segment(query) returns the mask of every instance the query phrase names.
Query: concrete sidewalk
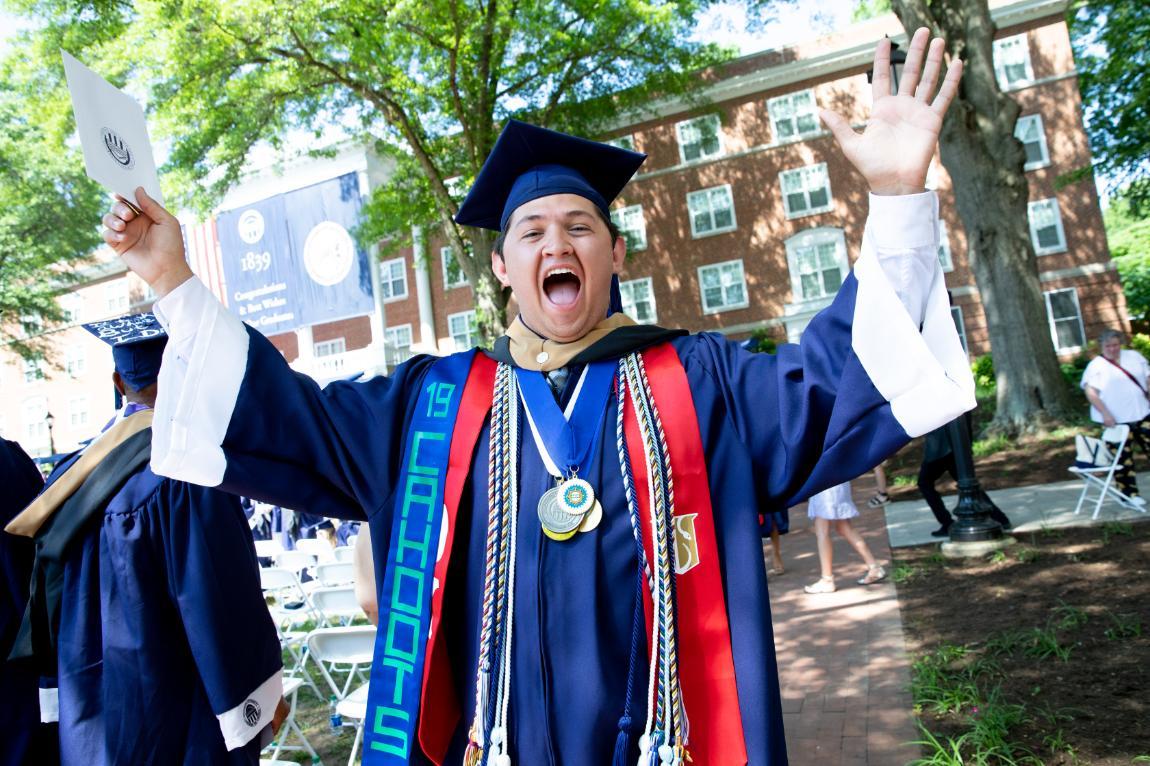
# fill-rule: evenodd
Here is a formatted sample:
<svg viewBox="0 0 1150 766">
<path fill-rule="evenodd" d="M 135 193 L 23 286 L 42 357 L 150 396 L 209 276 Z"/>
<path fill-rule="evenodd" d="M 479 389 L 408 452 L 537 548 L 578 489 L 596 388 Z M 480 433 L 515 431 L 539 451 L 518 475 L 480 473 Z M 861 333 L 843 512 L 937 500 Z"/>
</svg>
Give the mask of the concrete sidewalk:
<svg viewBox="0 0 1150 766">
<path fill-rule="evenodd" d="M 791 509 L 791 532 L 782 538 L 786 574 L 771 578 L 769 583 L 789 758 L 791 766 L 902 766 L 919 755 L 918 747 L 908 744 L 918 738 L 909 690 L 909 668 L 895 586 L 889 579 L 867 587 L 854 583 L 866 570 L 855 552 L 842 539 L 835 538 L 834 569 L 839 590 L 832 594 L 807 595 L 802 588 L 820 576 L 815 537 L 804 505 Z M 880 562 L 889 564 L 890 554 L 883 513 L 865 508 L 866 499 L 874 493 L 869 478 L 856 481 L 853 494 L 862 514 L 855 524 Z"/>
</svg>

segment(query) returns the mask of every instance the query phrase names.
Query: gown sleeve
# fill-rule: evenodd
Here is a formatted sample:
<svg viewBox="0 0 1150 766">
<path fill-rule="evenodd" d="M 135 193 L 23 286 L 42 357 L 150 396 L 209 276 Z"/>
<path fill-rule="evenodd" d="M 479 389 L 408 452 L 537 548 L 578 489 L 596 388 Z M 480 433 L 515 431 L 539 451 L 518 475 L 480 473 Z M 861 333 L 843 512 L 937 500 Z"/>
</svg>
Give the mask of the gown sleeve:
<svg viewBox="0 0 1150 766">
<path fill-rule="evenodd" d="M 949 309 L 949 302 L 937 256 L 937 202 L 933 193 L 894 198 L 873 197 L 860 257 L 830 306 L 812 319 L 798 344 L 780 344 L 776 354 L 755 354 L 714 334 L 695 336 L 687 348 L 680 347 L 685 366 L 708 376 L 734 433 L 746 446 L 755 467 L 757 489 L 772 507 L 786 507 L 869 470 L 911 439 L 944 424 L 975 406 L 974 382 Z"/>
<path fill-rule="evenodd" d="M 247 744 L 269 724 L 282 694 L 282 663 L 280 643 L 262 595 L 254 546 L 237 497 L 187 483 L 166 481 L 162 489 L 164 500 L 153 505 L 159 512 L 169 593 L 184 626 L 190 651 L 212 711 L 217 720 L 229 751 Z"/>
<path fill-rule="evenodd" d="M 315 381 L 292 370 L 269 340 L 231 315 L 197 279 L 191 278 L 156 304 L 155 312 L 170 334 L 160 373 L 153 433 L 152 468 L 157 474 L 328 517 L 366 519 L 386 505 L 398 476 L 404 421 L 432 358 L 424 356 L 409 360 L 388 377 L 377 377 L 361 383 L 335 382 L 321 389 Z"/>
</svg>

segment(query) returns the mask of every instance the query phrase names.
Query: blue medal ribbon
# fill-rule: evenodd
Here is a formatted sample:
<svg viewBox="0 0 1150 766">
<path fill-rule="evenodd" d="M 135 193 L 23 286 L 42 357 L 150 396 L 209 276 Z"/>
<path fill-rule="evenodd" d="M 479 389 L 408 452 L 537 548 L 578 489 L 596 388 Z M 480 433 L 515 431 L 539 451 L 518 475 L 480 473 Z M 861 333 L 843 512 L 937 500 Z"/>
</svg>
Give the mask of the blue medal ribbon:
<svg viewBox="0 0 1150 766">
<path fill-rule="evenodd" d="M 542 372 L 515 368 L 521 395 L 533 429 L 545 453 L 544 460 L 552 463 L 548 470 L 555 468 L 562 472 L 561 478 L 569 478 L 580 470 L 585 471 L 594 452 L 602 427 L 617 365 L 615 361 L 599 361 L 587 365 L 573 406 L 568 416 L 560 409 Z"/>
<path fill-rule="evenodd" d="M 364 766 L 410 764 L 418 718 L 424 665 L 430 624 L 432 587 L 444 510 L 444 493 L 453 430 L 474 354 L 455 354 L 436 361 L 428 371 L 409 426 L 397 491 L 384 573 L 378 594 L 379 620 L 369 687 L 363 759 Z"/>
</svg>

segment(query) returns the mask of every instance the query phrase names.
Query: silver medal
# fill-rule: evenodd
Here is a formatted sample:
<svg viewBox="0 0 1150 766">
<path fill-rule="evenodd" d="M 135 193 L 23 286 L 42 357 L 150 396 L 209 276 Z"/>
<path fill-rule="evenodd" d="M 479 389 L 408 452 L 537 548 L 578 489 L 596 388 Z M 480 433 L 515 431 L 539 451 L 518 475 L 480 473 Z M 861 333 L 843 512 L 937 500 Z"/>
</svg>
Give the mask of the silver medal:
<svg viewBox="0 0 1150 766">
<path fill-rule="evenodd" d="M 583 516 L 570 514 L 559 507 L 558 500 L 561 487 L 554 487 L 543 494 L 538 504 L 538 516 L 544 529 L 556 534 L 565 534 L 573 531 L 579 527 L 583 520 Z"/>
</svg>

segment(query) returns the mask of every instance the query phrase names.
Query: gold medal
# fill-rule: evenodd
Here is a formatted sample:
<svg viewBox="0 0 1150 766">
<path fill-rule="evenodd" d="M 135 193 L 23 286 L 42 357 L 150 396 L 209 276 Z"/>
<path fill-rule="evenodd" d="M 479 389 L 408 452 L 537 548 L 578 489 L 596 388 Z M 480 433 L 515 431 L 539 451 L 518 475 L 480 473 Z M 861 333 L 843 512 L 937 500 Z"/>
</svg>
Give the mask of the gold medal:
<svg viewBox="0 0 1150 766">
<path fill-rule="evenodd" d="M 543 533 L 549 538 L 556 541 L 565 541 L 570 539 L 581 530 L 577 528 L 564 533 L 555 532 L 543 525 L 542 529 Z"/>
<path fill-rule="evenodd" d="M 592 509 L 587 513 L 578 529 L 578 532 L 590 532 L 597 528 L 603 517 L 603 512 L 600 503 L 596 500 L 593 505 Z"/>
</svg>

